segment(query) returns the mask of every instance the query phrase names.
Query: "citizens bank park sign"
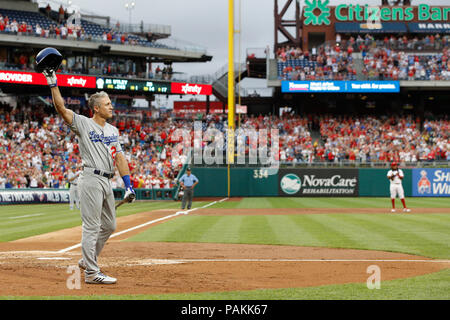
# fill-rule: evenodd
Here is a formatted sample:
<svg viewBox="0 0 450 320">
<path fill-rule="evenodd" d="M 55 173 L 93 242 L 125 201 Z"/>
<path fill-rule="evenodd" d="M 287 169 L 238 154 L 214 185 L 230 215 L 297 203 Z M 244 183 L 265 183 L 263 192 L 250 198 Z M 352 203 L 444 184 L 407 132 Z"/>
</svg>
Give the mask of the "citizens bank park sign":
<svg viewBox="0 0 450 320">
<path fill-rule="evenodd" d="M 304 18 L 303 25 L 330 25 L 331 9 L 334 9 L 334 16 L 336 20 L 342 22 L 349 21 L 358 22 L 369 21 L 392 22 L 396 21 L 409 22 L 414 20 L 421 21 L 448 21 L 450 14 L 450 7 L 445 7 L 431 6 L 425 3 L 418 4 L 416 12 L 412 6 L 396 7 L 382 7 L 366 4 L 340 4 L 335 7 L 331 7 L 328 0 L 305 0 Z"/>
<path fill-rule="evenodd" d="M 212 86 L 204 84 L 181 83 L 175 82 L 153 81 L 138 79 L 109 78 L 77 75 L 57 74 L 58 86 L 67 87 L 104 90 L 125 91 L 130 91 L 148 93 L 152 93 L 190 95 L 212 95 Z M 43 74 L 40 73 L 0 70 L 0 83 L 35 85 L 47 85 L 47 82 Z"/>
</svg>

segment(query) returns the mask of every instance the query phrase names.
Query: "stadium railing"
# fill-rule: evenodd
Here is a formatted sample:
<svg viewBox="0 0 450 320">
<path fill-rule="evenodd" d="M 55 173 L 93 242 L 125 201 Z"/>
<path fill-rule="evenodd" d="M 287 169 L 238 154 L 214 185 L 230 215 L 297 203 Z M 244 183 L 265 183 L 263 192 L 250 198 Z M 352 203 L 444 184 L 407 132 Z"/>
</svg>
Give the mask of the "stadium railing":
<svg viewBox="0 0 450 320">
<path fill-rule="evenodd" d="M 371 162 L 349 161 L 342 161 L 334 162 L 324 161 L 302 162 L 281 162 L 277 164 L 262 164 L 259 162 L 255 164 L 250 164 L 247 158 L 243 164 L 239 164 L 235 158 L 234 167 L 270 167 L 270 166 L 282 168 L 389 168 L 391 163 L 390 161 L 375 161 Z M 450 168 L 450 160 L 445 161 L 428 161 L 406 162 L 400 161 L 399 164 L 401 167 L 412 168 L 416 167 L 429 168 Z M 192 167 L 227 167 L 226 163 L 222 164 L 210 164 L 212 165 L 200 164 L 192 165 Z"/>
</svg>

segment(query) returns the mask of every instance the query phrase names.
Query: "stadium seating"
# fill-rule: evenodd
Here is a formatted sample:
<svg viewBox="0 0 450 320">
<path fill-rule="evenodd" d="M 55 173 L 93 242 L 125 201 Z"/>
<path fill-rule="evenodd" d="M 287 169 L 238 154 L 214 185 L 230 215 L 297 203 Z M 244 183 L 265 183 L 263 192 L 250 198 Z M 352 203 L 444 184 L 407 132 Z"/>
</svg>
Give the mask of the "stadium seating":
<svg viewBox="0 0 450 320">
<path fill-rule="evenodd" d="M 34 33 L 36 24 L 39 24 L 43 28 L 50 28 L 51 25 L 56 24 L 56 22 L 41 14 L 37 12 L 33 12 L 23 11 L 4 9 L 0 8 L 0 13 L 4 18 L 8 16 L 10 23 L 15 19 L 19 24 L 23 22 L 33 27 L 33 31 Z"/>
<path fill-rule="evenodd" d="M 366 79 L 373 80 L 450 80 L 449 42 L 450 36 L 446 35 L 428 35 L 421 39 L 416 38 L 410 39 L 403 37 L 397 39 L 393 37 L 382 40 L 375 39 L 371 36 L 361 37 L 357 39 L 346 40 L 339 43 L 326 44 L 318 48 L 315 53 L 304 52 L 299 48 L 280 48 L 277 52 L 277 71 L 279 80 L 362 80 Z M 362 59 L 361 67 L 358 72 L 354 64 L 355 54 Z"/>
<path fill-rule="evenodd" d="M 16 20 L 18 24 L 24 22 L 29 26 L 31 26 L 32 34 L 24 33 L 24 35 L 31 35 L 36 36 L 36 25 L 38 24 L 44 30 L 51 30 L 52 27 L 61 27 L 61 24 L 39 12 L 33 12 L 23 11 L 4 9 L 0 9 L 0 15 L 4 18 L 8 17 L 10 23 Z M 81 28 L 84 34 L 83 38 L 77 37 L 78 40 L 103 41 L 102 34 L 110 32 L 117 35 L 118 40 L 114 41 L 114 43 L 122 43 L 120 40 L 122 34 L 115 32 L 113 28 L 108 28 L 81 18 Z M 135 45 L 160 48 L 175 49 L 166 45 L 156 42 L 149 41 L 143 37 L 133 34 L 126 34 L 127 41 L 123 44 L 131 45 Z M 54 34 L 46 35 L 44 31 L 43 36 L 55 36 Z M 5 29 L 3 32 L 7 32 Z"/>
</svg>

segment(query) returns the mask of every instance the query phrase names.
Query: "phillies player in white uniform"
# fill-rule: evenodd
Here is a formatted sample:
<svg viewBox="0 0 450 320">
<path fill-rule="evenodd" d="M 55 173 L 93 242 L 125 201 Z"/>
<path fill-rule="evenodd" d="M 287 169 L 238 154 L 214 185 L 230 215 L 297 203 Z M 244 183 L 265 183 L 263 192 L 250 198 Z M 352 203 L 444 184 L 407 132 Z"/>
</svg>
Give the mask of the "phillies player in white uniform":
<svg viewBox="0 0 450 320">
<path fill-rule="evenodd" d="M 69 109 L 65 108 L 63 99 L 57 85 L 56 73 L 50 69 L 43 72 L 50 87 L 55 108 L 64 121 L 78 137 L 83 168 L 78 183 L 82 224 L 82 258 L 78 263 L 79 267 L 85 270 L 85 282 L 91 284 L 115 284 L 117 279 L 103 274 L 98 266 L 97 259 L 105 244 L 116 227 L 115 200 L 111 180 L 114 176 L 116 166 L 126 188 L 124 197 L 133 201 L 135 193 L 131 185 L 130 171 L 120 143 L 119 142 L 119 130 L 105 121 L 113 117 L 113 107 L 109 97 L 104 91 L 92 95 L 89 99 L 89 106 L 95 115 L 91 119 L 78 114 Z"/>
<path fill-rule="evenodd" d="M 403 205 L 403 211 L 406 212 L 410 212 L 410 209 L 406 207 L 406 205 L 404 197 L 404 191 L 402 185 L 402 181 L 404 177 L 404 174 L 402 170 L 398 169 L 398 165 L 395 161 L 391 165 L 391 170 L 388 171 L 387 176 L 387 177 L 390 181 L 390 192 L 392 204 L 392 207 L 391 211 L 395 213 L 395 199 L 397 195 L 400 199 Z"/>
</svg>

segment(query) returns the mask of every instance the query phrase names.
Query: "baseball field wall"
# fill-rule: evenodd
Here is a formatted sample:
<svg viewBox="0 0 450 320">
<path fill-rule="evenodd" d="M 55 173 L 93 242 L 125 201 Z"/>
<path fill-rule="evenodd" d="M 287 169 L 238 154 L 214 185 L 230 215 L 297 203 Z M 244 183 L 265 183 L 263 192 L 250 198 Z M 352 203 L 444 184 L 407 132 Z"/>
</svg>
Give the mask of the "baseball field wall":
<svg viewBox="0 0 450 320">
<path fill-rule="evenodd" d="M 227 168 L 199 168 L 193 167 L 192 172 L 200 180 L 195 189 L 195 197 L 228 197 L 228 179 L 230 179 L 230 196 L 235 197 L 328 197 L 332 196 L 341 197 L 388 197 L 390 182 L 386 177 L 388 169 L 312 169 L 286 168 L 274 169 L 257 167 L 251 168 L 230 168 L 229 173 Z M 413 169 L 403 169 L 404 177 L 402 183 L 406 197 L 450 197 L 450 168 L 415 168 Z M 65 203 L 69 203 L 69 189 L 13 189 L 0 189 L 0 204 Z M 176 196 L 177 187 L 170 189 L 136 189 L 136 200 L 173 200 Z M 114 189 L 115 200 L 123 199 L 124 189 Z"/>
<path fill-rule="evenodd" d="M 230 195 L 242 197 L 275 196 L 300 197 L 328 197 L 332 196 L 343 197 L 386 197 L 390 195 L 389 189 L 390 183 L 386 176 L 389 169 L 312 169 L 290 168 L 271 169 L 258 167 L 250 168 L 230 168 L 229 174 L 227 168 L 193 168 L 193 173 L 200 181 L 195 190 L 195 197 L 223 197 L 228 195 L 228 175 L 230 180 Z M 435 168 L 431 169 L 415 168 L 413 169 L 402 169 L 405 176 L 402 183 L 406 197 L 450 197 L 450 168 Z"/>
<path fill-rule="evenodd" d="M 278 196 L 278 175 L 275 169 L 272 174 L 271 169 L 261 168 L 230 168 L 230 180 L 231 182 L 230 195 L 242 197 L 247 196 Z M 226 197 L 228 194 L 228 168 L 193 168 L 192 172 L 200 181 L 195 190 L 195 196 L 207 197 L 214 196 Z"/>
<path fill-rule="evenodd" d="M 359 195 L 366 197 L 390 197 L 390 192 L 389 187 L 390 183 L 386 176 L 388 171 L 389 170 L 383 169 L 359 169 Z M 404 174 L 404 178 L 402 183 L 406 198 L 412 196 L 412 169 L 402 169 Z"/>
</svg>

